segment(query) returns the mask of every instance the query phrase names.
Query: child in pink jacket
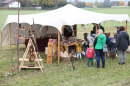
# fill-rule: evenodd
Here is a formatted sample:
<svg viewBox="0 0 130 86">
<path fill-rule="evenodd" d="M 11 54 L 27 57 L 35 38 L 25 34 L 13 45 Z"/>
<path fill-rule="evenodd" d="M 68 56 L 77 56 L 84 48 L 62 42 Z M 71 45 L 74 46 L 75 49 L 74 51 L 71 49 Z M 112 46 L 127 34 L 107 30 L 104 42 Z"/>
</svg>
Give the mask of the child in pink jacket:
<svg viewBox="0 0 130 86">
<path fill-rule="evenodd" d="M 93 59 L 95 51 L 93 47 L 93 44 L 91 43 L 90 42 L 89 47 L 86 52 L 87 58 L 87 67 L 89 67 L 89 62 L 90 60 L 91 62 L 91 66 L 90 67 L 93 67 Z"/>
</svg>

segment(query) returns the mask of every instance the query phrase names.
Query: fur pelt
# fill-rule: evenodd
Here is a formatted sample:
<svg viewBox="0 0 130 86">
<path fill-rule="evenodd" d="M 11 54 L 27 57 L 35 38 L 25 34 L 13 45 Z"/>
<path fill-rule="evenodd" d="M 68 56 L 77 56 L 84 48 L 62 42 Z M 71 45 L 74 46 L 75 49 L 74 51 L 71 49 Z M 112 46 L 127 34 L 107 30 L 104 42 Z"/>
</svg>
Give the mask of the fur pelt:
<svg viewBox="0 0 130 86">
<path fill-rule="evenodd" d="M 130 53 L 130 46 L 127 47 L 129 48 L 125 51 L 128 53 Z"/>
</svg>

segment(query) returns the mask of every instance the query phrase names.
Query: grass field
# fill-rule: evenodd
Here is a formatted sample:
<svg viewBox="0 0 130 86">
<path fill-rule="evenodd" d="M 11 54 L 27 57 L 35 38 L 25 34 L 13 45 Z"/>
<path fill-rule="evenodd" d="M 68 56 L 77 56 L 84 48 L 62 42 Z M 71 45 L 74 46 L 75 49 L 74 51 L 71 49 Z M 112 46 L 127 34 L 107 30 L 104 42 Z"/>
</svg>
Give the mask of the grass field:
<svg viewBox="0 0 130 86">
<path fill-rule="evenodd" d="M 53 59 L 53 63 L 51 64 L 46 64 L 46 55 L 44 52 L 40 52 L 41 57 L 44 59 L 43 62 L 44 66 L 43 73 L 39 70 L 21 70 L 19 73 L 17 70 L 17 46 L 13 45 L 11 51 L 9 51 L 9 46 L 4 46 L 0 47 L 0 86 L 6 85 L 13 86 L 108 86 L 106 85 L 113 86 L 130 86 L 130 72 L 129 74 L 130 68 L 130 56 L 128 53 L 126 63 L 125 65 L 117 65 L 117 64 L 119 61 L 119 57 L 115 58 L 115 60 L 111 60 L 110 58 L 106 58 L 106 64 L 105 69 L 99 68 L 101 69 L 96 69 L 96 62 L 94 62 L 94 67 L 90 68 L 87 68 L 86 65 L 87 64 L 86 59 L 83 59 L 83 63 L 83 65 L 81 60 L 79 60 L 75 61 L 74 64 L 76 68 L 76 70 L 72 71 L 74 70 L 67 71 L 70 69 L 71 63 L 66 63 L 60 62 L 60 65 L 57 64 L 57 59 Z M 90 8 L 84 8 L 86 9 L 95 12 L 105 13 L 114 14 L 128 14 L 130 17 L 130 8 L 105 8 L 98 8 L 94 9 Z M 105 27 L 105 31 L 107 32 L 111 32 L 111 33 L 117 29 L 113 26 L 120 26 L 121 24 L 121 23 L 112 21 L 108 21 L 104 23 L 100 23 Z M 17 11 L 7 11 L 0 10 L 0 29 L 2 29 L 4 23 L 8 15 L 13 15 L 17 14 Z M 84 39 L 83 38 L 83 34 L 84 32 L 88 32 L 89 33 L 92 29 L 92 24 L 88 24 L 87 27 L 87 31 L 85 27 L 81 27 L 81 25 L 78 25 L 78 38 Z M 12 63 L 11 59 L 13 59 L 13 65 L 15 65 L 15 71 L 13 72 L 13 76 L 9 75 L 9 74 L 5 77 L 6 72 L 12 73 L 11 72 L 11 67 Z M 44 12 L 46 11 L 20 11 L 20 14 L 28 14 Z M 25 47 L 24 45 L 20 45 L 20 58 L 22 58 L 23 54 L 25 51 Z M 128 21 L 128 32 L 130 35 L 130 24 Z M 125 25 L 125 22 L 123 22 L 122 21 L 122 25 Z M 29 64 L 27 61 L 25 64 Z M 36 65 L 37 65 L 37 63 L 33 63 Z M 5 48 L 5 52 L 4 50 Z"/>
</svg>

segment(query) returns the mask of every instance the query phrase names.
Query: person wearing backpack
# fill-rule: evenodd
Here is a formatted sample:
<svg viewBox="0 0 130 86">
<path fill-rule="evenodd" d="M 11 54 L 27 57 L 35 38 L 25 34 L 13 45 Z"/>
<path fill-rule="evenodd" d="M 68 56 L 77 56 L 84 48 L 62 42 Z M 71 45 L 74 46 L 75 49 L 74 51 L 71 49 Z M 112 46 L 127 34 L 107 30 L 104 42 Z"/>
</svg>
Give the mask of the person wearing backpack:
<svg viewBox="0 0 130 86">
<path fill-rule="evenodd" d="M 119 61 L 118 65 L 120 65 L 125 64 L 126 60 L 126 49 L 128 49 L 128 47 L 130 44 L 129 40 L 129 36 L 127 32 L 125 32 L 125 27 L 124 26 L 120 26 L 119 29 L 120 33 L 117 35 L 116 39 L 116 43 L 115 48 L 119 49 L 118 50 L 119 56 Z M 123 58 L 122 59 L 122 57 L 123 57 Z"/>
<path fill-rule="evenodd" d="M 92 42 L 91 44 L 90 42 L 89 47 L 86 52 L 87 56 L 87 67 L 89 67 L 89 62 L 91 61 L 91 66 L 90 67 L 93 67 L 93 59 L 95 51 L 94 50 Z"/>
<path fill-rule="evenodd" d="M 101 56 L 102 64 L 102 68 L 105 68 L 105 53 L 103 51 L 103 45 L 106 45 L 106 37 L 103 33 L 102 29 L 99 29 L 97 30 L 98 34 L 96 36 L 94 43 L 95 53 L 96 51 L 97 63 L 97 69 L 101 68 L 100 67 L 100 58 Z"/>
</svg>

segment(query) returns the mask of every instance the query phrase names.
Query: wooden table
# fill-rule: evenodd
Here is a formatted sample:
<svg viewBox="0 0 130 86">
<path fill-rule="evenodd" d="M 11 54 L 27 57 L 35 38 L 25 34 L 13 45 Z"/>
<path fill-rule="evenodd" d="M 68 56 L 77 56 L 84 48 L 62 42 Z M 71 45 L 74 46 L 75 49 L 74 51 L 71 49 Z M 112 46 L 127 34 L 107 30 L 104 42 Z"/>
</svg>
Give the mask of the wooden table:
<svg viewBox="0 0 130 86">
<path fill-rule="evenodd" d="M 74 45 L 75 44 L 68 45 L 60 44 L 60 51 L 63 52 L 64 51 L 63 46 L 65 47 L 67 53 L 69 54 L 69 47 Z"/>
</svg>

